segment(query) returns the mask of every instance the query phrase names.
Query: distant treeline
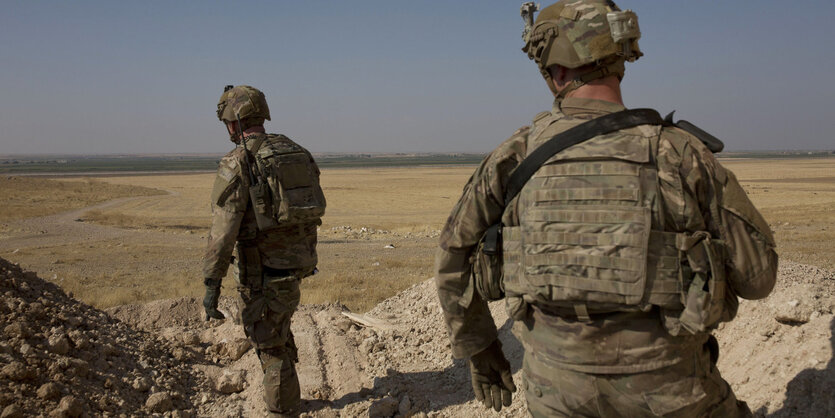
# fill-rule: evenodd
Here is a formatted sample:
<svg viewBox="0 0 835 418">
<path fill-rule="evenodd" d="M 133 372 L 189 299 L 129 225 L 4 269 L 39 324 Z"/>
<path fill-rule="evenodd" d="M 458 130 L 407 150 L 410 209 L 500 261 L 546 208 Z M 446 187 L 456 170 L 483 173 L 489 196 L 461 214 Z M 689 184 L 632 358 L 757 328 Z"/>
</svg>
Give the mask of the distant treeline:
<svg viewBox="0 0 835 418">
<path fill-rule="evenodd" d="M 76 156 L 57 158 L 23 157 L 19 158 L 11 157 L 0 158 L 0 174 L 62 174 L 85 173 L 154 172 L 210 171 L 215 171 L 221 156 Z M 365 154 L 325 154 L 316 156 L 317 162 L 321 168 L 338 167 L 364 167 L 477 164 L 484 158 L 484 154 L 389 154 L 385 155 Z"/>
<path fill-rule="evenodd" d="M 0 157 L 0 174 L 73 174 L 78 173 L 91 174 L 102 173 L 215 171 L 221 155 L 201 155 L 199 156 L 98 156 Z M 321 168 L 382 167 L 433 165 L 476 165 L 484 158 L 485 154 L 326 154 L 314 155 Z M 718 155 L 721 158 L 760 158 L 764 159 L 805 158 L 822 158 L 835 156 L 835 151 L 746 151 L 742 152 L 724 152 Z"/>
</svg>

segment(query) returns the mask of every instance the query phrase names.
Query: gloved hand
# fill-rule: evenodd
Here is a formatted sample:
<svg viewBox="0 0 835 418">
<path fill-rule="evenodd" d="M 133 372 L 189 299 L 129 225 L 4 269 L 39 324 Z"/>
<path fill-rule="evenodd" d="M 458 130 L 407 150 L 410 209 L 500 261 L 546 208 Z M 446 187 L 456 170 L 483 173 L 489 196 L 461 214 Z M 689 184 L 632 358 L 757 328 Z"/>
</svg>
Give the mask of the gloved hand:
<svg viewBox="0 0 835 418">
<path fill-rule="evenodd" d="M 516 387 L 513 381 L 509 363 L 502 351 L 498 338 L 488 347 L 470 358 L 470 366 L 473 389 L 476 399 L 483 402 L 487 408 L 491 407 L 500 412 L 502 405 L 510 407 L 512 399 L 511 393 L 516 391 Z"/>
<path fill-rule="evenodd" d="M 206 313 L 206 322 L 211 318 L 216 319 L 225 319 L 225 316 L 217 309 L 220 292 L 221 279 L 216 280 L 207 278 L 203 281 L 206 288 L 206 290 L 203 301 L 203 305 Z"/>
</svg>

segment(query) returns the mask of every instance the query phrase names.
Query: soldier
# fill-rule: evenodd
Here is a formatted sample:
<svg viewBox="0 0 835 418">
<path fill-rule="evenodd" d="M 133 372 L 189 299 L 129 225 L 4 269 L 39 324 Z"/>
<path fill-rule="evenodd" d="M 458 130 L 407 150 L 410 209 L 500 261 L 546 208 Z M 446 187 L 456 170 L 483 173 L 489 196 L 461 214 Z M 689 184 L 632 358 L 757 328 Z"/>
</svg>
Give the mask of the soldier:
<svg viewBox="0 0 835 418">
<path fill-rule="evenodd" d="M 717 140 L 692 125 L 654 117 L 644 122 L 600 134 L 589 130 L 598 120 L 623 121 L 624 109 L 620 88 L 625 62 L 639 58 L 637 16 L 605 0 L 564 0 L 543 9 L 533 23 L 533 3 L 522 6 L 529 19 L 523 49 L 536 64 L 556 99 L 551 111 L 538 113 L 531 126 L 520 129 L 485 158 L 466 185 L 443 230 L 436 258 L 436 284 L 455 358 L 468 358 L 475 397 L 497 410 L 510 405 L 515 385 L 486 302 L 504 296 L 509 315 L 514 319 L 513 330 L 525 349 L 522 384 L 531 416 L 543 416 L 750 416 L 748 406 L 737 399 L 717 370 L 718 344 L 710 332 L 721 322 L 734 318 L 739 298 L 758 299 L 768 296 L 776 281 L 777 257 L 771 231 L 732 173 L 719 164 L 705 143 L 715 147 Z M 512 176 L 525 159 L 555 136 L 583 124 L 584 140 L 547 156 L 520 185 Z M 491 225 L 499 225 L 501 234 L 489 232 Z M 508 190 L 521 189 L 514 197 Z"/>
<path fill-rule="evenodd" d="M 245 332 L 255 348 L 264 373 L 265 403 L 273 416 L 298 416 L 300 412 L 300 388 L 294 364 L 297 360 L 297 352 L 290 326 L 292 316 L 300 301 L 299 281 L 314 273 L 317 262 L 317 228 L 325 211 L 325 200 L 319 185 L 319 170 L 310 152 L 283 135 L 265 133 L 263 122 L 271 119 L 264 94 L 251 86 L 226 86 L 217 107 L 217 116 L 224 124 L 236 147 L 220 161 L 211 196 L 213 219 L 204 261 L 203 273 L 206 292 L 203 303 L 208 318 L 223 319 L 224 315 L 217 309 L 221 283 L 230 263 L 234 263 L 234 276 L 242 304 L 241 317 Z"/>
</svg>

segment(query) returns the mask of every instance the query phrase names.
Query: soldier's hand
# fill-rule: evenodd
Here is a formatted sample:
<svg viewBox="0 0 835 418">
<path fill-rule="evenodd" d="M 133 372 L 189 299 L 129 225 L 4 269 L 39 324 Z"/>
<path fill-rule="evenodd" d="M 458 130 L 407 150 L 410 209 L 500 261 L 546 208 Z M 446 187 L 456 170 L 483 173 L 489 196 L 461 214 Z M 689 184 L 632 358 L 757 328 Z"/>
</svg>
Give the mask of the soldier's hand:
<svg viewBox="0 0 835 418">
<path fill-rule="evenodd" d="M 203 301 L 207 322 L 210 318 L 215 319 L 225 319 L 225 316 L 217 309 L 220 292 L 220 280 L 215 280 L 207 278 L 204 281 L 206 289 Z"/>
<path fill-rule="evenodd" d="M 510 406 L 512 399 L 512 392 L 516 392 L 516 387 L 513 381 L 509 363 L 502 351 L 498 338 L 488 347 L 470 358 L 470 366 L 473 389 L 476 399 L 483 402 L 486 407 L 493 407 L 496 411 L 500 411 L 502 406 Z"/>
</svg>

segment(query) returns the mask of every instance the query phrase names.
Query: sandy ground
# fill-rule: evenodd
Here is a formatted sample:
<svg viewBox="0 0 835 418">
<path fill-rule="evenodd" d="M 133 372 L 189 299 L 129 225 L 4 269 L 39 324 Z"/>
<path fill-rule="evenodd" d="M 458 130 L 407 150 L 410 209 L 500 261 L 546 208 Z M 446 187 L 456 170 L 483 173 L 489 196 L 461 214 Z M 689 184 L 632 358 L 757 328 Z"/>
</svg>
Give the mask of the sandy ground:
<svg viewBox="0 0 835 418">
<path fill-rule="evenodd" d="M 306 413 L 311 416 L 496 416 L 473 402 L 465 363 L 451 359 L 432 282 L 427 279 L 438 229 L 469 171 L 457 168 L 436 170 L 433 175 L 444 180 L 431 199 L 423 195 L 432 185 L 411 192 L 411 199 L 435 206 L 431 211 L 403 200 L 388 205 L 397 215 L 360 214 L 368 204 L 360 199 L 362 182 L 399 173 L 400 189 L 426 181 L 426 175 L 391 171 L 332 175 L 329 203 L 337 208 L 320 233 L 323 263 L 332 262 L 328 280 L 357 280 L 360 296 L 386 279 L 404 273 L 416 284 L 387 299 L 358 310 L 374 320 L 375 327 L 356 325 L 341 314 L 347 307 L 337 304 L 304 305 L 294 318 L 293 328 L 300 348 L 299 370 Z M 191 283 L 199 272 L 196 265 L 205 242 L 201 229 L 128 229 L 76 221 L 90 209 L 164 218 L 201 209 L 205 178 L 194 188 L 187 183 L 202 176 L 171 176 L 177 187 L 165 187 L 169 195 L 124 199 L 52 216 L 15 221 L 0 239 L 0 254 L 64 287 L 93 288 L 105 281 L 109 289 L 129 287 L 128 297 L 107 312 L 132 327 L 195 353 L 192 370 L 199 384 L 188 394 L 183 411 L 202 416 L 263 416 L 260 397 L 260 370 L 252 349 L 243 352 L 242 331 L 231 321 L 202 322 L 199 301 L 189 297 L 169 299 L 164 295 L 189 294 L 190 290 L 171 285 L 186 276 Z M 733 162 L 751 198 L 765 212 L 781 245 L 781 268 L 776 292 L 763 301 L 741 303 L 738 319 L 716 331 L 723 351 L 718 367 L 737 393 L 761 416 L 835 416 L 835 366 L 832 359 L 833 346 L 835 277 L 827 268 L 832 262 L 831 234 L 835 226 L 831 205 L 835 203 L 831 161 L 804 163 Z M 509 333 L 510 325 L 500 302 L 491 307 L 518 381 L 522 349 Z M 213 382 L 239 369 L 245 378 L 240 392 L 220 393 Z M 513 406 L 500 416 L 524 416 L 524 399 L 517 394 Z M 158 181 L 151 177 L 123 177 L 113 181 L 146 186 Z M 233 298 L 226 297 L 223 308 L 234 314 Z M 399 211 L 414 214 L 407 222 L 398 223 Z M 380 199 L 395 197 L 377 185 Z M 163 299 L 141 304 L 123 305 L 132 300 Z M 10 405 L 15 397 L 3 395 L 1 407 Z M 395 243 L 393 251 L 383 249 L 388 243 Z M 354 215 L 366 223 L 350 222 Z M 159 288 L 153 295 L 146 288 Z"/>
<path fill-rule="evenodd" d="M 305 305 L 294 316 L 293 329 L 300 350 L 298 366 L 306 414 L 317 417 L 364 416 L 370 411 L 388 411 L 377 416 L 420 415 L 453 417 L 464 416 L 523 416 L 525 406 L 524 397 L 517 393 L 510 408 L 498 414 L 486 410 L 473 399 L 466 363 L 452 360 L 432 280 L 427 280 L 383 302 L 361 317 L 375 325 L 364 327 L 344 316 L 344 307 L 336 305 Z M 828 417 L 835 413 L 835 364 L 832 360 L 835 298 L 835 277 L 833 272 L 785 261 L 780 269 L 778 287 L 770 297 L 761 301 L 743 301 L 737 321 L 723 325 L 717 334 L 721 347 L 719 369 L 741 399 L 746 400 L 758 416 L 789 417 Z M 244 338 L 240 328 L 231 321 L 205 323 L 200 320 L 201 307 L 196 299 L 180 299 L 112 308 L 110 314 L 138 328 L 172 338 L 199 331 L 202 341 L 214 343 Z M 255 354 L 251 350 L 237 361 L 222 360 L 210 374 L 221 374 L 223 369 L 246 370 L 247 388 L 234 398 L 203 407 L 201 411 L 216 415 L 264 416 L 261 402 L 260 370 Z M 515 381 L 520 382 L 522 347 L 510 332 L 511 325 L 500 301 L 491 306 L 505 352 L 512 364 Z M 234 314 L 232 300 L 226 300 L 224 309 Z"/>
</svg>

